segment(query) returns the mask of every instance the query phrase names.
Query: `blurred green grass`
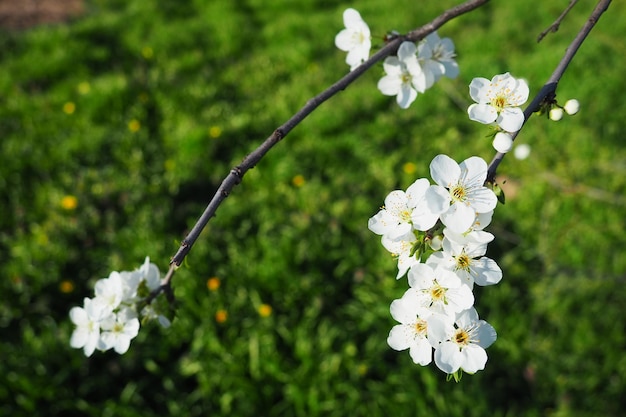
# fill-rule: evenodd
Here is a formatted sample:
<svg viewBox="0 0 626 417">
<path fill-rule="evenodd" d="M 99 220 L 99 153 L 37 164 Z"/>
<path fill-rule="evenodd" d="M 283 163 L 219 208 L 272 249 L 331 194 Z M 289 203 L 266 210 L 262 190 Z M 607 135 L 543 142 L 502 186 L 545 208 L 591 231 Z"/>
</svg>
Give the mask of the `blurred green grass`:
<svg viewBox="0 0 626 417">
<path fill-rule="evenodd" d="M 624 318 L 626 152 L 622 146 L 624 126 L 624 4 L 616 2 L 600 21 L 570 67 L 557 92 L 560 101 L 575 97 L 582 103 L 582 112 L 557 124 L 534 116 L 517 140 L 532 145 L 532 156 L 522 162 L 508 156 L 500 169 L 508 204 L 498 208 L 490 229 L 497 237 L 489 252 L 505 272 L 501 284 L 477 292 L 477 311 L 499 331 L 485 371 L 452 384 L 437 369 L 415 366 L 405 352 L 393 352 L 384 341 L 393 322 L 387 306 L 405 291 L 405 284 L 394 280 L 396 265 L 365 226 L 391 189 L 408 187 L 417 177 L 428 176 L 428 163 L 439 152 L 460 160 L 475 154 L 489 160 L 493 153 L 484 127 L 467 120 L 467 86 L 473 77 L 508 72 L 528 80 L 533 93 L 540 89 L 595 2 L 581 0 L 558 31 L 536 45 L 535 37 L 559 15 L 566 2 L 494 2 L 441 28 L 440 34 L 455 40 L 462 75 L 457 80 L 443 80 L 404 111 L 376 91 L 379 66 L 318 109 L 252 170 L 224 203 L 174 279 L 179 315 L 169 331 L 146 326 L 124 356 L 97 353 L 88 359 L 69 347 L 69 309 L 91 295 L 94 281 L 113 270 L 137 268 L 147 254 L 163 269 L 227 172 L 309 99 L 347 72 L 344 56 L 333 44 L 345 7 L 357 7 L 379 43 L 388 30 L 408 31 L 428 21 L 456 2 L 364 2 L 348 5 L 326 0 L 138 2 L 91 0 L 86 15 L 68 24 L 0 33 L 0 195 L 3 213 L 0 219 L 1 272 L 0 415 L 185 415 L 378 416 L 428 414 L 446 416 L 580 416 L 619 415 L 625 404 Z M 214 292 L 206 288 L 209 277 L 219 277 L 222 285 Z M 273 307 L 269 318 L 258 314 L 262 303 Z M 62 206 L 67 196 L 76 197 L 77 207 Z M 218 324 L 215 314 L 226 310 L 228 320 Z M 404 172 L 406 163 L 416 165 L 416 172 Z"/>
</svg>

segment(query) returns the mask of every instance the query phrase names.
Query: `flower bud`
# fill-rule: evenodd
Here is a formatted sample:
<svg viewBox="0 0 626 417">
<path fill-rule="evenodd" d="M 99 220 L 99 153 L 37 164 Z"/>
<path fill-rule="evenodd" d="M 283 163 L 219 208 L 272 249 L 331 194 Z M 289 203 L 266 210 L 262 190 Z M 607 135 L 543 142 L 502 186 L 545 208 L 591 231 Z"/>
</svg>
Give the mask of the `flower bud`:
<svg viewBox="0 0 626 417">
<path fill-rule="evenodd" d="M 439 235 L 434 235 L 428 242 L 432 250 L 437 251 L 441 250 L 443 246 L 442 244 L 443 242 L 443 236 Z"/>
<path fill-rule="evenodd" d="M 493 146 L 498 152 L 505 153 L 511 150 L 513 142 L 511 135 L 507 133 L 502 132 L 498 132 L 495 136 L 493 142 Z"/>
<path fill-rule="evenodd" d="M 563 115 L 563 109 L 562 109 L 558 107 L 554 107 L 556 108 L 552 108 L 549 113 L 549 118 L 554 121 L 558 121 L 562 119 Z"/>
<path fill-rule="evenodd" d="M 565 112 L 569 115 L 573 115 L 577 113 L 579 111 L 580 105 L 577 99 L 570 99 L 565 103 L 564 108 Z"/>
<path fill-rule="evenodd" d="M 517 146 L 516 146 L 514 151 L 514 155 L 516 159 L 520 160 L 524 160 L 525 159 L 530 155 L 531 151 L 531 147 L 527 144 L 521 144 Z"/>
</svg>

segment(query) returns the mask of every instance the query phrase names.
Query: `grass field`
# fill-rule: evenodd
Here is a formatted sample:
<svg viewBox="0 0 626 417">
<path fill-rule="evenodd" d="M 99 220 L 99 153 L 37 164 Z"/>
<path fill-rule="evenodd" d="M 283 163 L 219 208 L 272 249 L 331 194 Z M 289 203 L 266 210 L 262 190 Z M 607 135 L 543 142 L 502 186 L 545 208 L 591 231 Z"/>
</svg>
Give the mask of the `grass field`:
<svg viewBox="0 0 626 417">
<path fill-rule="evenodd" d="M 626 405 L 625 250 L 626 174 L 625 126 L 626 6 L 615 1 L 585 42 L 556 91 L 558 100 L 579 99 L 582 111 L 559 122 L 533 116 L 517 139 L 533 148 L 528 159 L 506 157 L 498 172 L 508 201 L 497 209 L 489 230 L 497 237 L 487 253 L 505 271 L 502 283 L 476 292 L 478 313 L 499 331 L 485 370 L 454 383 L 432 365 L 425 368 L 413 364 L 407 352 L 394 352 L 385 341 L 392 325 L 389 302 L 405 293 L 406 281 L 395 281 L 396 265 L 366 224 L 390 191 L 429 176 L 428 163 L 441 152 L 459 161 L 476 154 L 489 161 L 494 153 L 485 127 L 467 119 L 470 80 L 506 72 L 528 80 L 532 96 L 543 85 L 596 2 L 580 0 L 558 30 L 537 45 L 536 38 L 561 12 L 568 1 L 495 1 L 440 28 L 439 35 L 454 39 L 461 73 L 457 79 L 440 81 L 405 111 L 375 89 L 383 67 L 377 66 L 319 108 L 250 171 L 217 212 L 173 280 L 178 314 L 169 330 L 145 325 L 125 355 L 96 352 L 90 359 L 68 345 L 73 328 L 68 311 L 93 293 L 94 282 L 114 270 L 133 270 L 148 256 L 163 270 L 230 168 L 238 163 L 311 98 L 348 72 L 344 54 L 333 45 L 344 8 L 355 7 L 369 24 L 376 48 L 390 29 L 405 32 L 423 25 L 457 2 L 362 1 L 348 4 L 327 0 L 147 1 L 89 0 L 82 15 L 66 23 L 0 32 L 0 250 L 4 261 L 0 266 L 0 415 L 13 416 L 415 416 L 618 416 Z M 219 279 L 219 288 L 207 288 L 211 278 Z"/>
</svg>

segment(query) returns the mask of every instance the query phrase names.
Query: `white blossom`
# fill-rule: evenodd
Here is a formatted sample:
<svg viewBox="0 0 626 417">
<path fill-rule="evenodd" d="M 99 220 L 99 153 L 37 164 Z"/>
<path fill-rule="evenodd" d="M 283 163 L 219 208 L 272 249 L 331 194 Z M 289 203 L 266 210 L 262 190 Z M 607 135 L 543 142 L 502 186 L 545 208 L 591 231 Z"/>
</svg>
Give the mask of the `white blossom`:
<svg viewBox="0 0 626 417">
<path fill-rule="evenodd" d="M 457 63 L 454 58 L 456 57 L 454 44 L 450 38 L 440 38 L 436 31 L 426 36 L 422 42 L 418 46 L 418 58 L 423 70 L 426 74 L 428 88 L 443 76 L 451 78 L 456 78 L 459 73 L 459 68 Z"/>
<path fill-rule="evenodd" d="M 101 279 L 96 282 L 95 289 L 95 296 L 87 309 L 90 316 L 95 318 L 98 321 L 111 314 L 121 303 L 124 297 L 124 289 L 122 281 L 122 277 L 119 272 L 113 271 L 108 278 Z"/>
<path fill-rule="evenodd" d="M 386 75 L 379 80 L 377 87 L 384 95 L 392 96 L 396 96 L 396 100 L 399 106 L 404 109 L 408 108 L 412 102 L 416 99 L 418 92 L 423 93 L 432 83 L 429 84 L 426 73 L 421 68 L 416 55 L 417 49 L 416 45 L 412 42 L 405 41 L 401 44 L 399 48 L 396 56 L 391 56 L 386 58 L 383 65 Z"/>
<path fill-rule="evenodd" d="M 98 349 L 103 350 L 107 350 L 112 348 L 119 354 L 125 354 L 129 348 L 131 340 L 138 335 L 140 324 L 135 312 L 129 308 L 125 308 L 114 314 L 112 314 L 101 322 L 101 326 L 102 332 L 98 344 Z"/>
<path fill-rule="evenodd" d="M 414 304 L 427 309 L 435 313 L 440 313 L 453 316 L 456 313 L 471 307 L 474 302 L 474 297 L 469 286 L 463 284 L 460 278 L 451 271 L 435 265 L 434 266 L 419 263 L 412 266 L 408 274 L 408 280 L 410 287 L 401 298 L 406 300 L 409 304 Z"/>
<path fill-rule="evenodd" d="M 384 235 L 393 240 L 410 232 L 414 229 L 424 231 L 434 226 L 438 218 L 438 213 L 431 211 L 426 200 L 426 192 L 430 185 L 429 180 L 422 178 L 415 181 L 406 191 L 398 190 L 392 191 L 385 199 L 385 205 L 376 215 L 369 219 L 368 224 L 368 228 L 375 233 L 380 235 Z"/>
<path fill-rule="evenodd" d="M 92 355 L 97 345 L 100 335 L 100 326 L 99 322 L 95 320 L 88 314 L 87 310 L 92 300 L 88 298 L 84 298 L 84 308 L 80 307 L 73 307 L 70 311 L 70 319 L 76 326 L 72 334 L 70 341 L 70 346 L 74 348 L 83 348 L 84 354 L 88 357 Z"/>
<path fill-rule="evenodd" d="M 433 253 L 426 261 L 427 264 L 433 266 L 441 266 L 454 272 L 466 284 L 471 288 L 475 284 L 481 286 L 493 285 L 498 283 L 502 278 L 502 271 L 495 261 L 485 256 L 487 244 L 467 241 L 463 245 L 446 238 L 443 239 L 443 251 Z"/>
<path fill-rule="evenodd" d="M 466 372 L 472 374 L 484 368 L 487 361 L 487 355 L 485 349 L 495 342 L 497 336 L 494 328 L 485 321 L 480 319 L 474 307 L 458 313 L 455 320 L 451 320 L 448 316 L 435 314 L 428 318 L 428 338 L 435 347 L 435 352 L 434 356 L 437 367 L 448 374 L 454 373 L 461 369 Z"/>
<path fill-rule="evenodd" d="M 476 218 L 476 214 L 492 211 L 497 204 L 497 198 L 493 191 L 484 186 L 487 174 L 487 163 L 479 157 L 471 157 L 458 164 L 452 159 L 445 155 L 437 155 L 430 164 L 431 176 L 438 185 L 429 188 L 425 194 L 431 210 L 440 210 L 443 206 L 445 210 L 441 215 L 442 222 L 453 231 L 459 233 L 464 233 L 471 227 Z"/>
<path fill-rule="evenodd" d="M 409 349 L 409 353 L 414 363 L 424 366 L 430 364 L 432 360 L 432 352 L 433 348 L 427 338 L 428 329 L 426 319 L 431 315 L 430 311 L 411 304 L 406 300 L 398 299 L 391 303 L 390 311 L 393 318 L 400 323 L 392 328 L 386 341 L 392 349 L 400 351 Z"/>
<path fill-rule="evenodd" d="M 90 356 L 96 349 L 103 350 L 114 349 L 117 353 L 122 354 L 128 350 L 131 341 L 138 333 L 140 325 L 137 310 L 141 307 L 141 316 L 145 319 L 155 319 L 164 327 L 169 327 L 171 321 L 159 310 L 163 308 L 153 300 L 148 306 L 144 305 L 146 300 L 146 290 L 151 291 L 156 290 L 161 285 L 159 268 L 146 257 L 142 266 L 134 271 L 111 272 L 108 278 L 104 278 L 97 281 L 95 287 L 95 295 L 93 299 L 84 298 L 84 307 L 75 307 L 70 310 L 70 317 L 76 327 L 71 337 L 70 346 L 74 348 L 83 348 L 86 356 Z"/>
<path fill-rule="evenodd" d="M 145 280 L 147 287 L 151 290 L 155 290 L 160 286 L 161 282 L 160 277 L 160 273 L 157 266 L 150 262 L 150 258 L 146 257 L 143 265 L 140 267 L 139 272 L 141 275 L 141 280 Z"/>
<path fill-rule="evenodd" d="M 360 65 L 369 58 L 369 52 L 371 48 L 371 37 L 369 27 L 361 17 L 358 11 L 349 7 L 343 14 L 343 20 L 345 28 L 338 33 L 335 38 L 335 44 L 340 50 L 348 52 L 346 59 L 346 63 L 350 66 L 351 71 Z"/>
<path fill-rule="evenodd" d="M 137 291 L 140 283 L 142 279 L 142 275 L 138 270 L 133 271 L 124 271 L 118 272 L 121 278 L 122 286 L 122 303 L 132 303 L 137 301 Z"/>
<path fill-rule="evenodd" d="M 395 239 L 391 239 L 384 234 L 381 239 L 382 244 L 393 256 L 397 258 L 398 271 L 396 279 L 399 279 L 404 276 L 412 265 L 419 262 L 413 252 L 418 241 L 413 231 L 406 234 Z"/>
<path fill-rule="evenodd" d="M 495 122 L 499 127 L 508 132 L 516 132 L 521 128 L 525 120 L 523 112 L 519 107 L 527 101 L 529 93 L 529 89 L 527 83 L 522 79 L 517 79 L 513 77 L 508 73 L 494 76 L 491 81 L 482 77 L 474 78 L 471 82 L 469 87 L 471 98 L 476 102 L 468 107 L 468 114 L 470 119 L 485 124 L 490 124 Z"/>
</svg>

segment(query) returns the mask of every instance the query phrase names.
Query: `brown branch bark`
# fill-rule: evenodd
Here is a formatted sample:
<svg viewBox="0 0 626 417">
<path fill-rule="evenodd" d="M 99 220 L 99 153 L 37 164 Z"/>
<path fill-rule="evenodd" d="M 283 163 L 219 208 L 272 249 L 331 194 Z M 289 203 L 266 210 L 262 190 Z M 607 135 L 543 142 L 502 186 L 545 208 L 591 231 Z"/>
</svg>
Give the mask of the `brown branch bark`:
<svg viewBox="0 0 626 417">
<path fill-rule="evenodd" d="M 203 230 L 218 208 L 235 186 L 241 182 L 245 174 L 259 162 L 272 147 L 286 137 L 288 133 L 300 123 L 319 106 L 330 98 L 346 88 L 372 66 L 386 57 L 395 53 L 403 41 L 411 41 L 415 42 L 422 39 L 430 33 L 436 30 L 450 20 L 486 4 L 490 0 L 470 0 L 444 12 L 429 23 L 406 34 L 395 37 L 365 62 L 315 97 L 311 98 L 301 109 L 282 125 L 277 128 L 260 146 L 244 158 L 240 164 L 232 168 L 230 172 L 223 181 L 204 211 L 192 229 L 183 240 L 176 254 L 171 258 L 169 270 L 164 281 L 168 285 L 176 268 L 182 263 Z"/>
<path fill-rule="evenodd" d="M 540 42 L 548 33 L 553 32 L 551 33 L 557 32 L 559 28 L 561 23 L 569 12 L 575 5 L 579 0 L 570 0 L 570 3 L 557 19 L 546 29 L 539 34 L 536 42 Z"/>
</svg>

